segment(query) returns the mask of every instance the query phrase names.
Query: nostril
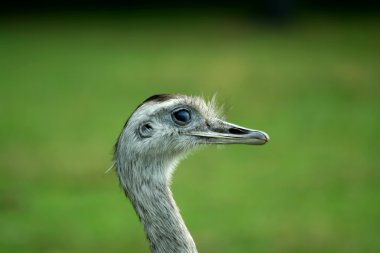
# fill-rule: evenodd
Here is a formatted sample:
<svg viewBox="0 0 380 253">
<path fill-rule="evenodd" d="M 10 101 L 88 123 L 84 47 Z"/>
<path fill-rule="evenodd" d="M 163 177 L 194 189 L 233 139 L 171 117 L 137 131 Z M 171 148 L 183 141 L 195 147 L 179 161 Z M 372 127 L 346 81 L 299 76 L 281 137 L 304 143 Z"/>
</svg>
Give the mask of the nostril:
<svg viewBox="0 0 380 253">
<path fill-rule="evenodd" d="M 247 134 L 250 132 L 244 129 L 236 128 L 231 128 L 227 131 L 229 131 L 229 133 L 239 135 Z"/>
</svg>

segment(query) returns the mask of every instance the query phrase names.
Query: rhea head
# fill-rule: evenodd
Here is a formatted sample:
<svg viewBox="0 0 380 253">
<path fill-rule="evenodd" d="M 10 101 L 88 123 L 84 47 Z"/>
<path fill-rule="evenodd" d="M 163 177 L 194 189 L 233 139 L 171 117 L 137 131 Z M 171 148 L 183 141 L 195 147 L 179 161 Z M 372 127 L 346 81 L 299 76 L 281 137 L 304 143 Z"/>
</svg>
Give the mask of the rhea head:
<svg viewBox="0 0 380 253">
<path fill-rule="evenodd" d="M 262 145 L 269 141 L 269 136 L 264 132 L 243 127 L 227 122 L 223 119 L 213 100 L 207 103 L 202 98 L 179 95 L 162 94 L 153 96 L 147 99 L 135 110 L 126 123 L 115 146 L 115 164 L 121 179 L 123 186 L 129 188 L 126 181 L 139 178 L 151 182 L 167 184 L 175 166 L 182 156 L 197 147 L 206 144 L 239 144 Z"/>
</svg>

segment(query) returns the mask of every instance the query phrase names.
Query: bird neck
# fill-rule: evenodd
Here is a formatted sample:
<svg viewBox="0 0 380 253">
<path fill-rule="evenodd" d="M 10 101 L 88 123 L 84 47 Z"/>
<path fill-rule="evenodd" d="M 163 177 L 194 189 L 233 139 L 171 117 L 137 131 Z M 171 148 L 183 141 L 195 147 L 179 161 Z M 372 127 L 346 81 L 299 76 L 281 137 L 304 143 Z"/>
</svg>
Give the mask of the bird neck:
<svg viewBox="0 0 380 253">
<path fill-rule="evenodd" d="M 141 187 L 138 194 L 130 194 L 130 198 L 137 213 L 144 227 L 144 230 L 150 244 L 151 251 L 155 253 L 170 253 L 174 252 L 189 253 L 195 253 L 197 252 L 195 244 L 180 214 L 169 188 L 167 187 L 152 186 L 150 187 Z"/>
<path fill-rule="evenodd" d="M 197 253 L 196 246 L 180 214 L 166 180 L 157 181 L 157 176 L 153 177 L 145 177 L 140 174 L 138 175 L 134 174 L 143 171 L 163 171 L 162 168 L 157 168 L 157 162 L 153 169 L 151 164 L 148 166 L 135 166 L 140 163 L 133 163 L 134 167 L 124 166 L 129 163 L 118 163 L 117 168 L 120 180 L 126 194 L 130 200 L 140 220 L 143 225 L 146 236 L 150 244 L 151 251 L 154 253 Z M 149 172 L 144 175 L 151 174 Z"/>
</svg>

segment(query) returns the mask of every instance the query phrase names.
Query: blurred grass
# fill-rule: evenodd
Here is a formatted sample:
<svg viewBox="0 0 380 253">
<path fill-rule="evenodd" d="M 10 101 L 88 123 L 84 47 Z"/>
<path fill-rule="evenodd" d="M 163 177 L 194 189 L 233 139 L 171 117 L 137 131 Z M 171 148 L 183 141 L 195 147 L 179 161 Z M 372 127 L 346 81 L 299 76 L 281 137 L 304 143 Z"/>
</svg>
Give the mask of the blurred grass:
<svg viewBox="0 0 380 253">
<path fill-rule="evenodd" d="M 376 18 L 321 19 L 308 17 L 287 27 L 277 28 L 254 24 L 247 20 L 218 15 L 168 18 L 135 15 L 131 17 L 46 16 L 2 18 L 0 26 L 0 188 L 0 252 L 149 252 L 141 226 L 129 203 L 123 195 L 113 174 L 103 174 L 110 164 L 113 145 L 127 117 L 142 100 L 155 93 L 179 93 L 210 96 L 217 92 L 221 102 L 226 103 L 229 120 L 245 126 L 264 130 L 271 135 L 272 141 L 264 147 L 232 146 L 220 149 L 210 148 L 198 152 L 182 163 L 174 178 L 173 192 L 200 252 L 380 252 L 380 197 L 379 172 L 380 74 L 380 20 Z"/>
</svg>

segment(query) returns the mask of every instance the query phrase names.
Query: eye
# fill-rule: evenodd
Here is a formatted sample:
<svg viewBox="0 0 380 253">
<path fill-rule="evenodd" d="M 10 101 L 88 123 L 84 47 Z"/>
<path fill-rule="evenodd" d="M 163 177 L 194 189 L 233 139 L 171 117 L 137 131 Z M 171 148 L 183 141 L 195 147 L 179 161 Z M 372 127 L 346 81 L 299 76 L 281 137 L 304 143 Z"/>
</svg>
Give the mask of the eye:
<svg viewBox="0 0 380 253">
<path fill-rule="evenodd" d="M 175 122 L 181 125 L 184 125 L 190 122 L 191 118 L 191 116 L 190 111 L 189 111 L 186 109 L 181 109 L 174 112 L 173 112 L 172 116 Z"/>
</svg>

